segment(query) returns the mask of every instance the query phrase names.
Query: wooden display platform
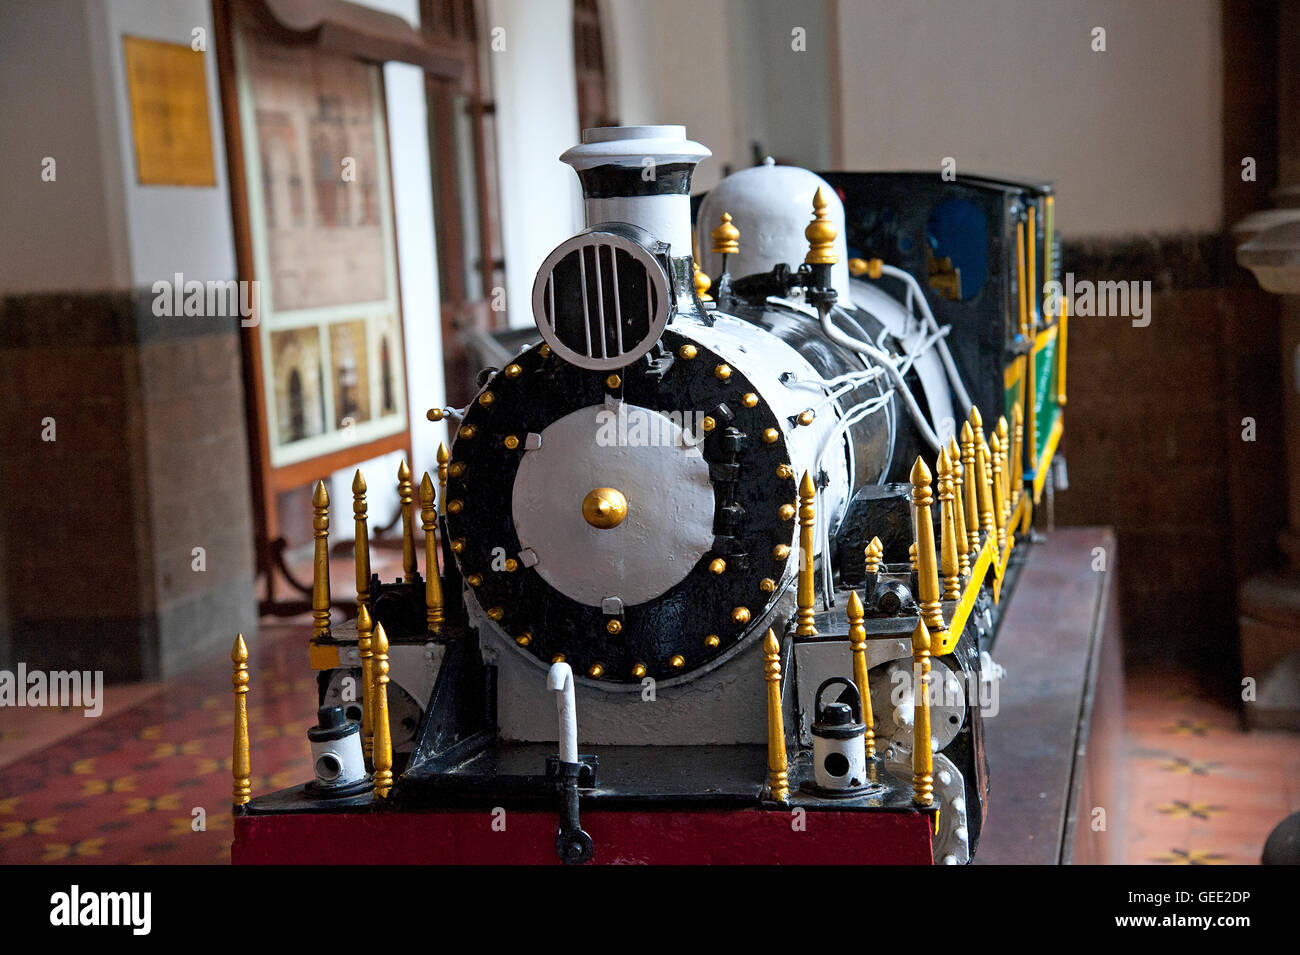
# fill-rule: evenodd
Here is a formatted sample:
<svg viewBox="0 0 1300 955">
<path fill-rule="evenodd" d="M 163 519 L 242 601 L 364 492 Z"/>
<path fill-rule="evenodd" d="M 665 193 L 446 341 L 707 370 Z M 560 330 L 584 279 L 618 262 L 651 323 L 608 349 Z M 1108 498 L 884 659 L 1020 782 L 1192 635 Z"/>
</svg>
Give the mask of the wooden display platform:
<svg viewBox="0 0 1300 955">
<path fill-rule="evenodd" d="M 1000 684 L 999 711 L 993 718 L 985 713 L 985 737 L 990 779 L 989 806 L 975 862 L 979 864 L 1113 863 L 1121 861 L 1124 808 L 1123 687 L 1115 535 L 1109 527 L 1060 528 L 1031 549 L 991 655 L 1007 672 Z M 1106 570 L 1094 570 L 1100 552 Z"/>
</svg>

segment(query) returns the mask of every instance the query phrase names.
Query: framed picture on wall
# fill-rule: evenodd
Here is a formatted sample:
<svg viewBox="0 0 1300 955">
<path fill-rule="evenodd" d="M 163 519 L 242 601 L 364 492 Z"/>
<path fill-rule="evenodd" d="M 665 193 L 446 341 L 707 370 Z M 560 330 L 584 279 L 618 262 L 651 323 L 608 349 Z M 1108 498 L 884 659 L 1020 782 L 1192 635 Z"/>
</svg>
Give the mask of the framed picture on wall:
<svg viewBox="0 0 1300 955">
<path fill-rule="evenodd" d="M 359 459 L 406 446 L 408 427 L 394 226 L 381 67 L 351 57 L 235 29 L 234 58 L 252 270 L 260 287 L 256 363 L 269 468 L 278 474 L 288 468 L 295 477 L 274 484 L 298 483 L 299 465 L 330 456 L 329 469 L 351 463 L 338 453 L 357 448 Z"/>
</svg>

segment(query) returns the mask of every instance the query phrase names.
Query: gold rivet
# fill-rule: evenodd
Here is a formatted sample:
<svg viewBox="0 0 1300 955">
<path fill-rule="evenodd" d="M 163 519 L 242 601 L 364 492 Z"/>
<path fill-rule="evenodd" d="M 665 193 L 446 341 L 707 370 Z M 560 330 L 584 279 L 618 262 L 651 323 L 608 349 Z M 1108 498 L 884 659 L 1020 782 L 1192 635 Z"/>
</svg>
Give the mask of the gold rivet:
<svg viewBox="0 0 1300 955">
<path fill-rule="evenodd" d="M 735 608 L 732 612 L 731 617 L 734 623 L 741 624 L 745 624 L 749 622 L 751 618 L 750 611 L 744 606 Z"/>
<path fill-rule="evenodd" d="M 697 348 L 693 345 L 687 344 L 680 347 L 678 354 L 682 359 L 689 360 L 694 359 L 698 353 Z"/>
<path fill-rule="evenodd" d="M 551 660 L 552 664 L 565 662 L 565 655 L 562 653 L 558 653 L 553 656 Z"/>
<path fill-rule="evenodd" d="M 607 632 L 612 635 L 620 634 L 623 628 L 620 620 L 616 619 L 612 619 L 607 622 L 606 627 Z"/>
<path fill-rule="evenodd" d="M 463 462 L 455 462 L 450 465 L 448 469 L 449 476 L 455 478 L 460 478 L 466 473 L 467 465 Z"/>
<path fill-rule="evenodd" d="M 715 420 L 710 416 L 705 416 L 701 423 L 701 427 L 704 432 L 711 432 L 716 426 Z"/>
<path fill-rule="evenodd" d="M 744 395 L 742 399 L 742 403 L 744 407 L 751 408 L 755 407 L 758 403 L 758 396 L 754 393 L 751 392 Z"/>
<path fill-rule="evenodd" d="M 793 478 L 793 470 L 789 464 L 780 464 L 777 468 L 777 476 L 781 479 L 789 479 Z"/>
<path fill-rule="evenodd" d="M 723 363 L 716 366 L 714 370 L 715 377 L 721 381 L 727 381 L 731 376 L 732 370 L 728 364 Z"/>
<path fill-rule="evenodd" d="M 791 552 L 791 548 L 789 545 L 779 544 L 774 547 L 772 553 L 774 558 L 778 560 L 784 560 L 788 558 Z"/>
<path fill-rule="evenodd" d="M 463 508 L 463 502 L 459 499 L 453 499 L 447 503 L 446 508 L 448 513 L 453 514 L 459 514 Z"/>
<path fill-rule="evenodd" d="M 724 560 L 720 558 L 715 558 L 710 562 L 709 567 L 710 572 L 716 575 L 722 574 L 726 568 L 726 564 Z"/>
<path fill-rule="evenodd" d="M 711 649 L 716 648 L 720 645 L 720 638 L 714 634 L 709 634 L 704 641 L 706 647 Z"/>
<path fill-rule="evenodd" d="M 604 674 L 604 668 L 601 664 L 597 663 L 591 666 L 588 670 L 588 677 L 595 679 L 600 679 Z"/>
<path fill-rule="evenodd" d="M 504 569 L 508 572 L 512 572 L 516 571 L 519 565 L 517 560 L 513 558 L 508 558 L 504 563 Z"/>
<path fill-rule="evenodd" d="M 784 504 L 778 510 L 778 516 L 783 521 L 792 520 L 796 513 L 796 508 L 791 504 Z"/>
<path fill-rule="evenodd" d="M 463 538 L 459 538 L 452 541 L 451 546 L 453 553 L 459 554 L 464 551 L 466 544 L 465 540 Z"/>
<path fill-rule="evenodd" d="M 426 417 L 429 421 L 436 422 L 443 420 L 444 416 L 443 410 L 439 408 L 431 408 L 426 413 Z"/>
<path fill-rule="evenodd" d="M 508 449 L 512 450 L 517 449 L 520 443 L 519 438 L 515 435 L 508 435 L 503 441 L 504 446 Z"/>
<path fill-rule="evenodd" d="M 523 371 L 520 365 L 511 363 L 504 370 L 505 378 L 512 379 L 519 377 Z"/>
<path fill-rule="evenodd" d="M 494 394 L 490 391 L 485 391 L 478 397 L 478 403 L 483 406 L 489 406 L 494 403 L 495 398 Z"/>
<path fill-rule="evenodd" d="M 638 663 L 633 666 L 631 673 L 634 677 L 638 679 L 645 677 L 647 670 L 646 665 Z"/>
<path fill-rule="evenodd" d="M 670 666 L 675 669 L 679 669 L 683 667 L 685 663 L 685 659 L 682 655 L 678 654 L 672 656 L 669 661 Z"/>
<path fill-rule="evenodd" d="M 589 491 L 582 503 L 582 513 L 585 520 L 593 527 L 600 529 L 611 529 L 621 524 L 628 515 L 628 503 L 625 496 L 614 488 L 602 487 Z"/>
<path fill-rule="evenodd" d="M 620 376 L 616 374 L 612 374 L 607 377 L 606 382 L 607 387 L 611 389 L 618 389 L 622 384 L 622 380 Z"/>
<path fill-rule="evenodd" d="M 466 580 L 469 585 L 473 587 L 479 587 L 482 583 L 482 576 L 478 574 L 471 574 L 467 576 Z"/>
<path fill-rule="evenodd" d="M 543 357 L 549 357 L 551 353 L 551 350 L 549 346 L 544 344 L 539 347 L 539 354 Z"/>
<path fill-rule="evenodd" d="M 780 434 L 778 430 L 774 428 L 769 428 L 764 430 L 762 437 L 763 441 L 767 444 L 774 444 L 779 440 Z"/>
<path fill-rule="evenodd" d="M 515 641 L 519 646 L 526 647 L 532 642 L 532 636 L 530 632 L 525 632 L 518 635 L 515 639 Z"/>
<path fill-rule="evenodd" d="M 488 614 L 489 618 L 494 621 L 500 621 L 504 616 L 504 610 L 500 607 L 493 607 L 489 609 Z"/>
<path fill-rule="evenodd" d="M 812 424 L 815 418 L 815 413 L 811 408 L 800 413 L 797 418 L 798 425 L 807 426 Z"/>
<path fill-rule="evenodd" d="M 772 593 L 776 588 L 775 581 L 769 578 L 764 578 L 760 583 L 760 590 L 765 593 Z"/>
<path fill-rule="evenodd" d="M 459 430 L 459 436 L 467 440 L 472 439 L 475 435 L 477 433 L 475 428 L 471 425 L 464 425 Z"/>
</svg>

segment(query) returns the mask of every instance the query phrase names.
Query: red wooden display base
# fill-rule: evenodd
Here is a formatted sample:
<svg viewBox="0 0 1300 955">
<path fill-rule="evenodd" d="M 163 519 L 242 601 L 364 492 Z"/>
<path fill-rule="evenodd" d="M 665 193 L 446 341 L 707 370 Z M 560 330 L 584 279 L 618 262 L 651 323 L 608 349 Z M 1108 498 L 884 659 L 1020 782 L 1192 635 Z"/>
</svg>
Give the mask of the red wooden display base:
<svg viewBox="0 0 1300 955">
<path fill-rule="evenodd" d="M 790 811 L 749 809 L 741 810 L 583 811 L 581 824 L 595 842 L 594 864 L 933 864 L 929 815 L 907 811 L 807 811 L 799 819 Z M 532 810 L 500 812 L 460 811 L 239 815 L 234 820 L 233 864 L 559 864 L 554 845 L 558 825 L 556 813 Z"/>
</svg>

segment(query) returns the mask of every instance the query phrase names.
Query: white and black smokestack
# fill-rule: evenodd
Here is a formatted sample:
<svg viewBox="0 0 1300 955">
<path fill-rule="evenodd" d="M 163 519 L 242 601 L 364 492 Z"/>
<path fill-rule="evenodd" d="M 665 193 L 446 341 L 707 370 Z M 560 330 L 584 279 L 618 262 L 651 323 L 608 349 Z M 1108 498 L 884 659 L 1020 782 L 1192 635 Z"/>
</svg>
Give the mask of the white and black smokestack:
<svg viewBox="0 0 1300 955">
<path fill-rule="evenodd" d="M 586 227 L 606 222 L 626 222 L 641 228 L 670 246 L 669 255 L 675 259 L 692 255 L 690 201 L 691 178 L 698 163 L 712 154 L 709 149 L 686 138 L 684 125 L 655 125 L 593 128 L 583 131 L 583 144 L 570 148 L 560 158 L 577 172 L 583 188 Z"/>
</svg>

